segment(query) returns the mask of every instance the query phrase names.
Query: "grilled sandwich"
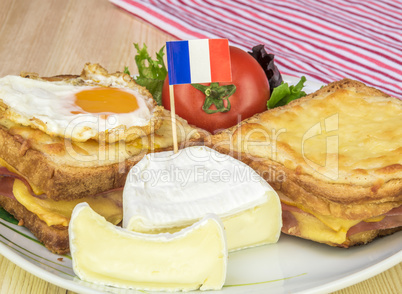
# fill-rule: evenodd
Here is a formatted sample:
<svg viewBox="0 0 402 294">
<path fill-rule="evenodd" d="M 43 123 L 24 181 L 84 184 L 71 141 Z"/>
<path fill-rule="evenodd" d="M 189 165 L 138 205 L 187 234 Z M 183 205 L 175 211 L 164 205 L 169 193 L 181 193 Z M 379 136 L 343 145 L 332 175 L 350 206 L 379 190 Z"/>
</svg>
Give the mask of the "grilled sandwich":
<svg viewBox="0 0 402 294">
<path fill-rule="evenodd" d="M 219 151 L 233 156 L 248 164 L 267 180 L 281 197 L 283 222 L 282 232 L 291 235 L 339 247 L 348 247 L 359 244 L 365 244 L 380 236 L 387 235 L 402 229 L 402 101 L 359 82 L 348 79 L 344 79 L 330 84 L 309 95 L 294 101 L 285 106 L 265 111 L 211 137 L 207 145 Z"/>
</svg>

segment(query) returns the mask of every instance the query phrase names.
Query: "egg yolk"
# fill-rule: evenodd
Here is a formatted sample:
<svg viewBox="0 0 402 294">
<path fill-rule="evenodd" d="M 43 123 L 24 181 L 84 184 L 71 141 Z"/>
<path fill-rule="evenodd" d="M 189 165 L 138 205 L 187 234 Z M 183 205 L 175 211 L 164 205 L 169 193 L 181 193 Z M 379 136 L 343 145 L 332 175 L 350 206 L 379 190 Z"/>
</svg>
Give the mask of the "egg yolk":
<svg viewBox="0 0 402 294">
<path fill-rule="evenodd" d="M 136 97 L 132 94 L 128 92 L 116 88 L 100 87 L 81 91 L 75 94 L 75 104 L 80 107 L 83 111 L 91 113 L 129 113 L 139 108 L 138 103 Z M 75 114 L 80 112 L 75 111 L 71 113 Z"/>
</svg>

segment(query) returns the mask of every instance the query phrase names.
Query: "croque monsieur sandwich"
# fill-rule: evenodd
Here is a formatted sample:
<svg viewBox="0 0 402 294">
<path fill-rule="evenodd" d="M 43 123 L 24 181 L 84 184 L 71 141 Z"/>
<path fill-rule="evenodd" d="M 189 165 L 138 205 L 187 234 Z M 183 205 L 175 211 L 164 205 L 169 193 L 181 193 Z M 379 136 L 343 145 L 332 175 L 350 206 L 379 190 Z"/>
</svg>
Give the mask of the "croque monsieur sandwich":
<svg viewBox="0 0 402 294">
<path fill-rule="evenodd" d="M 72 211 L 77 203 L 86 202 L 97 212 L 115 225 L 122 221 L 122 190 L 129 169 L 147 153 L 172 149 L 172 125 L 169 112 L 156 104 L 147 90 L 136 84 L 129 75 L 122 73 L 109 74 L 105 69 L 96 64 L 86 64 L 80 76 L 69 75 L 41 78 L 35 74 L 23 74 L 19 76 L 8 76 L 0 78 L 0 206 L 10 213 L 25 226 L 52 252 L 61 254 L 69 252 L 68 226 Z M 205 133 L 188 125 L 186 121 L 176 118 L 179 147 L 200 144 Z"/>
<path fill-rule="evenodd" d="M 256 115 L 240 123 L 236 126 L 212 136 L 210 145 L 218 151 L 234 156 L 248 164 L 267 180 L 281 197 L 283 224 L 282 232 L 334 246 L 345 247 L 367 243 L 378 237 L 399 231 L 402 227 L 402 101 L 356 81 L 345 79 L 330 84 L 307 96 L 294 101 L 285 106 L 273 109 Z"/>
</svg>

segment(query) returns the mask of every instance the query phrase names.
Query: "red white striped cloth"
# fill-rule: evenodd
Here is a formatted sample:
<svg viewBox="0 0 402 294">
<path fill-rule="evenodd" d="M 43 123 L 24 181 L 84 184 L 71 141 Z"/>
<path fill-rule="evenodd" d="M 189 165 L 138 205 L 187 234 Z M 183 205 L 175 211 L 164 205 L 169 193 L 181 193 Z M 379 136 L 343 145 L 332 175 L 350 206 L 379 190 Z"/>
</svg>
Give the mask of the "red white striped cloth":
<svg viewBox="0 0 402 294">
<path fill-rule="evenodd" d="M 268 53 L 275 53 L 275 61 L 280 71 L 284 74 L 299 76 L 304 75 L 311 80 L 316 80 L 326 83 L 346 77 L 358 80 L 380 89 L 393 96 L 402 98 L 402 1 L 390 0 L 355 1 L 351 0 L 285 0 L 281 1 L 267 0 L 193 0 L 173 1 L 163 0 L 159 1 L 135 0 L 109 0 L 113 3 L 172 35 L 179 39 L 212 38 L 228 38 L 231 44 L 249 51 L 255 45 L 264 44 Z"/>
</svg>

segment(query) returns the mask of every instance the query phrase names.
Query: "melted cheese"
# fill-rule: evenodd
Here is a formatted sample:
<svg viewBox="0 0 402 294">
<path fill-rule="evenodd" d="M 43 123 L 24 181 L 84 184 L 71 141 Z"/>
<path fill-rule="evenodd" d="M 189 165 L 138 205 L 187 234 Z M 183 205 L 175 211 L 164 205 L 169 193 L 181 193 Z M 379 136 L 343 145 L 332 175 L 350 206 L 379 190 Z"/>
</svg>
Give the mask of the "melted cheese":
<svg viewBox="0 0 402 294">
<path fill-rule="evenodd" d="M 80 279 L 97 284 L 126 288 L 134 288 L 138 290 L 149 290 L 186 291 L 198 289 L 203 290 L 216 290 L 221 289 L 226 277 L 227 259 L 227 251 L 224 228 L 218 217 L 214 215 L 209 215 L 194 225 L 174 234 L 166 234 L 148 235 L 130 231 L 114 226 L 92 210 L 86 203 L 79 205 L 74 209 L 69 229 L 71 255 L 73 260 L 73 270 Z"/>
<path fill-rule="evenodd" d="M 22 181 L 15 179 L 13 187 L 13 193 L 17 201 L 21 204 L 28 210 L 34 213 L 49 226 L 58 225 L 68 226 L 71 215 L 74 208 L 78 203 L 86 202 L 97 212 L 105 217 L 109 221 L 114 224 L 120 223 L 122 219 L 122 210 L 121 203 L 122 193 L 121 191 L 117 191 L 107 194 L 107 197 L 101 195 L 97 197 L 87 197 L 70 201 L 56 201 L 49 199 L 42 199 L 32 196 L 27 187 Z"/>
<path fill-rule="evenodd" d="M 386 216 L 379 216 L 367 219 L 348 220 L 327 215 L 322 215 L 306 208 L 305 207 L 290 200 L 280 199 L 284 203 L 296 207 L 309 214 L 292 211 L 291 212 L 297 220 L 300 232 L 303 237 L 319 242 L 331 242 L 337 244 L 341 244 L 345 242 L 347 238 L 347 233 L 351 227 L 363 221 L 368 222 L 379 222 Z"/>
<path fill-rule="evenodd" d="M 303 213 L 294 212 L 292 211 L 293 216 L 296 218 L 300 232 L 303 237 L 314 241 L 327 243 L 331 242 L 335 244 L 341 244 L 345 242 L 348 229 L 342 226 L 340 228 L 338 231 L 336 231 L 327 226 L 317 218 L 311 215 Z"/>
<path fill-rule="evenodd" d="M 15 179 L 13 186 L 13 192 L 15 199 L 28 210 L 36 215 L 49 226 L 56 225 L 68 226 L 72 211 L 77 204 L 83 202 L 89 203 L 92 208 L 113 224 L 117 224 L 121 222 L 123 217 L 122 212 L 122 191 L 115 191 L 95 197 L 91 196 L 73 200 L 71 201 L 55 201 L 51 199 L 43 199 L 32 196 L 25 183 L 18 179 Z M 16 174 L 21 175 L 15 168 L 2 159 L 0 157 L 0 166 L 6 167 L 10 171 Z M 39 188 L 30 183 L 33 192 L 37 195 L 43 194 L 43 191 Z"/>
<path fill-rule="evenodd" d="M 312 215 L 316 218 L 326 226 L 336 232 L 343 230 L 347 230 L 353 226 L 364 220 L 348 220 L 340 218 L 338 218 L 328 215 L 323 215 L 315 212 L 307 208 L 300 204 L 294 202 L 289 199 L 290 200 L 282 199 L 281 200 L 282 202 L 288 205 L 290 205 L 298 208 Z"/>
<path fill-rule="evenodd" d="M 234 143 L 233 147 L 253 156 L 268 158 L 283 164 L 290 169 L 301 167 L 303 171 L 325 181 L 341 183 L 347 183 L 353 180 L 360 184 L 369 183 L 378 178 L 377 169 L 402 163 L 401 149 L 402 143 L 402 102 L 395 98 L 371 97 L 367 94 L 358 93 L 352 89 L 348 90 L 340 89 L 332 93 L 326 93 L 290 107 L 286 107 L 265 112 L 238 128 L 234 134 Z M 384 174 L 384 181 L 395 178 L 395 174 Z"/>
<path fill-rule="evenodd" d="M 380 215 L 382 216 L 378 216 L 363 220 L 365 221 L 363 222 L 377 222 L 382 221 L 385 217 L 385 215 Z"/>
</svg>

